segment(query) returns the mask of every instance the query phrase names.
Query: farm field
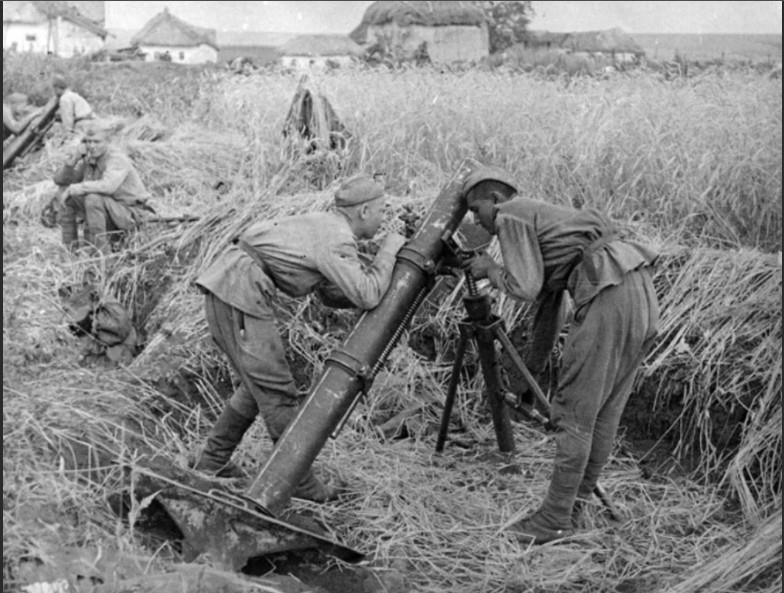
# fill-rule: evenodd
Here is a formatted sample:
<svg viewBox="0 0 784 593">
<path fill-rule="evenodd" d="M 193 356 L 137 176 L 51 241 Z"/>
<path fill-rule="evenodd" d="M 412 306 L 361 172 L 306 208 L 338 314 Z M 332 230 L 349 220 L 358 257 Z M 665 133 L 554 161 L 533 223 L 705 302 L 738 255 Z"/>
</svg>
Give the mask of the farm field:
<svg viewBox="0 0 784 593">
<path fill-rule="evenodd" d="M 118 136 L 139 169 L 160 215 L 196 214 L 195 224 L 148 224 L 131 240 L 127 251 L 108 261 L 68 255 L 57 231 L 38 222 L 52 190 L 51 176 L 64 156 L 57 135 L 3 176 L 3 398 L 4 592 L 37 582 L 67 581 L 69 592 L 257 591 L 400 592 L 772 592 L 781 591 L 781 226 L 782 80 L 738 70 L 667 81 L 645 72 L 566 80 L 488 71 L 440 72 L 424 69 L 337 71 L 314 79 L 353 136 L 347 154 L 297 159 L 283 145 L 281 131 L 299 76 L 273 72 L 237 77 L 220 70 L 137 64 L 101 65 L 6 59 L 4 91 L 32 88 L 56 68 L 66 68 L 99 113 L 129 120 Z M 208 337 L 201 296 L 191 283 L 231 238 L 259 218 L 325 208 L 341 178 L 360 172 L 385 172 L 392 211 L 386 228 L 402 229 L 398 215 L 408 208 L 422 213 L 466 157 L 506 168 L 519 182 L 523 194 L 577 207 L 601 207 L 663 254 L 654 279 L 662 308 L 659 340 L 642 367 L 603 484 L 624 517 L 619 523 L 606 519 L 599 506 L 589 509 L 578 537 L 536 548 L 521 544 L 503 529 L 535 508 L 547 488 L 553 445 L 551 436 L 521 421 L 514 424 L 516 452 L 499 454 L 478 374 L 463 376 L 445 452 L 433 453 L 462 312 L 462 283 L 440 283 L 337 438 L 328 442 L 316 461 L 317 471 L 345 485 L 340 500 L 319 506 L 297 501 L 293 507 L 318 515 L 340 540 L 369 554 L 361 573 L 334 559 L 280 558 L 233 573 L 203 557 L 186 560 L 177 542 L 155 533 L 155 502 L 128 497 L 134 459 L 152 449 L 184 468 L 197 450 L 232 388 L 228 366 Z M 89 277 L 130 311 L 141 342 L 133 362 L 117 366 L 89 353 L 90 344 L 70 332 L 63 291 Z M 329 311 L 316 301 L 280 300 L 280 313 L 300 387 L 305 391 L 358 318 L 354 311 Z M 259 421 L 237 450 L 239 464 L 254 473 L 272 447 Z M 496 309 L 517 339 L 529 312 L 526 305 L 496 294 Z M 84 459 L 111 460 L 84 468 Z"/>
</svg>

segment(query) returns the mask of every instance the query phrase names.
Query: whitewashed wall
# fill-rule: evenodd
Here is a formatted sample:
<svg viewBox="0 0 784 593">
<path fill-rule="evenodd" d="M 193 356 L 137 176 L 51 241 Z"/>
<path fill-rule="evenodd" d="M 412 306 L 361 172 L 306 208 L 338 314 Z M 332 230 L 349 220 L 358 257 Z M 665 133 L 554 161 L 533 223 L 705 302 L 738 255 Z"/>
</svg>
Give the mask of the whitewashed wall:
<svg viewBox="0 0 784 593">
<path fill-rule="evenodd" d="M 92 53 L 101 50 L 104 46 L 104 39 L 67 21 L 61 19 L 58 26 L 59 30 L 58 41 L 58 55 L 65 57 Z"/>
<path fill-rule="evenodd" d="M 327 62 L 337 63 L 342 68 L 348 67 L 355 63 L 355 59 L 350 56 L 320 56 L 316 57 L 304 56 L 282 56 L 279 61 L 283 67 L 294 68 L 299 70 L 318 69 L 326 69 L 328 66 Z"/>
<path fill-rule="evenodd" d="M 40 23 L 36 24 L 26 23 L 3 23 L 3 49 L 15 49 L 20 52 L 27 51 L 38 53 L 46 53 L 47 49 L 48 31 L 48 23 Z"/>
<path fill-rule="evenodd" d="M 49 33 L 50 23 L 3 23 L 3 49 L 13 49 L 15 44 L 16 51 L 27 51 L 37 53 L 46 53 L 50 51 L 62 57 L 69 57 L 101 50 L 104 45 L 104 40 L 100 37 L 63 19 L 51 22 L 52 32 L 51 39 Z"/>
<path fill-rule="evenodd" d="M 447 63 L 461 61 L 477 61 L 489 55 L 489 38 L 486 26 L 449 26 L 427 27 L 417 25 L 405 27 L 400 27 L 394 22 L 379 26 L 372 26 L 368 28 L 368 40 L 370 44 L 380 38 L 390 38 L 394 44 L 399 44 L 403 51 L 409 54 L 413 54 L 422 42 L 426 42 L 429 56 L 433 63 Z"/>
<path fill-rule="evenodd" d="M 217 62 L 218 56 L 217 50 L 211 46 L 204 44 L 195 47 L 187 46 L 166 46 L 140 45 L 140 50 L 145 53 L 145 61 L 155 61 L 157 53 L 164 54 L 167 50 L 171 56 L 173 63 L 197 64 L 211 62 Z"/>
</svg>

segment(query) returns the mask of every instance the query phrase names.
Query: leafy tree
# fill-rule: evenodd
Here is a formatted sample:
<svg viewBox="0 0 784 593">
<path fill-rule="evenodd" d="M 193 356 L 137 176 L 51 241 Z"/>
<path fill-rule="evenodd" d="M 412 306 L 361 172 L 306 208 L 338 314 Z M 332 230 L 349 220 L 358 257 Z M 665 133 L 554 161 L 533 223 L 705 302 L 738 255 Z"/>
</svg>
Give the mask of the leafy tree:
<svg viewBox="0 0 784 593">
<path fill-rule="evenodd" d="M 489 49 L 491 54 L 501 51 L 514 44 L 523 41 L 534 10 L 530 1 L 507 0 L 494 0 L 490 1 L 476 1 L 476 5 L 483 10 L 488 20 L 489 40 Z"/>
</svg>

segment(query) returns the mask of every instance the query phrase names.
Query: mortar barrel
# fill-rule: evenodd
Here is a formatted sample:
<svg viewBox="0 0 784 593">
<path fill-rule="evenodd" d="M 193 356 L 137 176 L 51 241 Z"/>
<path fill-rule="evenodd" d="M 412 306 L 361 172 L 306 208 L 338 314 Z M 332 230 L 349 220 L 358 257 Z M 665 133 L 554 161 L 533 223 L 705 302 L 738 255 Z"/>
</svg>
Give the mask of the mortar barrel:
<svg viewBox="0 0 784 593">
<path fill-rule="evenodd" d="M 24 154 L 25 150 L 29 148 L 39 135 L 42 135 L 54 119 L 59 105 L 58 98 L 55 96 L 50 99 L 44 107 L 43 113 L 29 124 L 25 130 L 18 136 L 12 139 L 9 143 L 3 150 L 3 171 L 11 166 L 15 159 Z"/>
</svg>

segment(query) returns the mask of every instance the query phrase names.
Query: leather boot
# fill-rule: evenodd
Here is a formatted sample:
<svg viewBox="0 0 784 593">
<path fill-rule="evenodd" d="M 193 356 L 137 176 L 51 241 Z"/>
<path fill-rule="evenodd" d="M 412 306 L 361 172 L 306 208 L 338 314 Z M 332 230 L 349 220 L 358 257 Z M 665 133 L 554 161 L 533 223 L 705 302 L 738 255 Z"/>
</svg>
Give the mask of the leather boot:
<svg viewBox="0 0 784 593">
<path fill-rule="evenodd" d="M 568 471 L 555 467 L 552 475 L 548 492 L 537 513 L 545 523 L 554 529 L 569 529 L 572 525 L 572 510 L 582 478 L 582 472 Z"/>
<path fill-rule="evenodd" d="M 207 440 L 206 445 L 194 469 L 220 477 L 244 477 L 240 469 L 229 461 L 235 449 L 242 439 L 245 433 L 254 422 L 254 418 L 248 418 L 238 413 L 231 405 L 227 404 L 209 434 Z"/>
<path fill-rule="evenodd" d="M 566 538 L 574 535 L 574 530 L 572 527 L 564 528 L 553 527 L 547 519 L 543 518 L 540 510 L 530 516 L 510 526 L 509 529 L 518 539 L 525 543 L 530 543 L 538 545 Z"/>
<path fill-rule="evenodd" d="M 320 503 L 334 500 L 339 496 L 339 491 L 335 488 L 322 482 L 315 474 L 311 468 L 299 484 L 292 495 L 294 497 Z"/>
<path fill-rule="evenodd" d="M 510 530 L 520 539 L 535 544 L 541 544 L 565 538 L 575 534 L 572 522 L 572 513 L 578 488 L 582 479 L 582 473 L 566 471 L 555 466 L 547 495 L 540 507 L 534 514 L 511 526 Z"/>
</svg>

